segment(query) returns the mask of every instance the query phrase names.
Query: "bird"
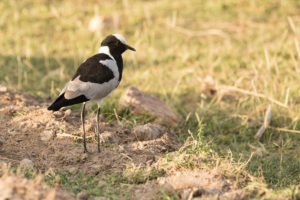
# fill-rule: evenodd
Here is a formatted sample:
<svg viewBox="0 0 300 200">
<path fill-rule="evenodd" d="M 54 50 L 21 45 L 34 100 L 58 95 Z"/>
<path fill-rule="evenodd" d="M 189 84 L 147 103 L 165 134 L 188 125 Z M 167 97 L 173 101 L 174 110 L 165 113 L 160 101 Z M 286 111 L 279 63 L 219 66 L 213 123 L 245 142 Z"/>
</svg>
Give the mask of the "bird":
<svg viewBox="0 0 300 200">
<path fill-rule="evenodd" d="M 127 50 L 136 51 L 135 48 L 128 45 L 124 37 L 120 34 L 110 34 L 101 43 L 98 53 L 85 60 L 78 68 L 73 77 L 65 86 L 57 98 L 47 109 L 51 111 L 57 111 L 62 107 L 78 104 L 82 103 L 81 115 L 82 127 L 82 132 L 84 153 L 88 152 L 86 145 L 85 122 L 85 106 L 86 102 L 93 101 L 97 102 L 98 107 L 96 116 L 97 126 L 97 132 L 98 152 L 101 152 L 100 147 L 100 131 L 99 118 L 101 110 L 101 106 L 103 99 L 113 92 L 118 86 L 122 78 L 123 64 L 122 54 Z"/>
</svg>

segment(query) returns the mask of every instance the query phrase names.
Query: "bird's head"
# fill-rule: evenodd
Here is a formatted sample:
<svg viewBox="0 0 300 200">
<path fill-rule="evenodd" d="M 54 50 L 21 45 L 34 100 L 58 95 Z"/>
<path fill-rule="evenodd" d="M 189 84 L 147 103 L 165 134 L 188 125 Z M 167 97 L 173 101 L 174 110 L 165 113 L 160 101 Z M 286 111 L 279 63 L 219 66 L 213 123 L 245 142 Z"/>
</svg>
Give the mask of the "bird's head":
<svg viewBox="0 0 300 200">
<path fill-rule="evenodd" d="M 103 41 L 102 40 L 101 47 L 103 47 L 107 46 L 108 47 L 111 54 L 120 55 L 128 49 L 134 51 L 135 51 L 135 49 L 127 44 L 125 38 L 120 34 L 114 34 L 107 36 Z"/>
</svg>

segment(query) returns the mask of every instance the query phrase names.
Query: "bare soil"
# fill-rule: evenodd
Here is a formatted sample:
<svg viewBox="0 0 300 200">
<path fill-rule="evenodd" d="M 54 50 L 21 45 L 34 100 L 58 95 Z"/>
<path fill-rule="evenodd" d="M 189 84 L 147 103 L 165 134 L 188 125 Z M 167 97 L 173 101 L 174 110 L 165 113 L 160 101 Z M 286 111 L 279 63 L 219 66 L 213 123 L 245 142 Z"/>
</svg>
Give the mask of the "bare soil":
<svg viewBox="0 0 300 200">
<path fill-rule="evenodd" d="M 33 180 L 26 179 L 19 176 L 17 176 L 8 172 L 5 173 L 5 174 L 0 177 L 0 189 L 1 187 L 0 199 L 13 200 L 17 199 L 19 200 L 23 199 L 30 200 L 43 199 L 52 200 L 56 199 L 61 200 L 76 200 L 75 195 L 69 193 L 64 191 L 59 191 L 55 189 L 50 188 L 42 182 L 42 177 L 39 177 Z"/>
<path fill-rule="evenodd" d="M 197 170 L 192 171 L 184 171 L 182 172 L 178 171 L 166 177 L 161 177 L 156 180 L 149 181 L 145 184 L 137 185 L 133 190 L 132 197 L 141 200 L 145 200 L 156 199 L 158 198 L 157 194 L 162 190 L 171 194 L 175 194 L 183 200 L 198 199 L 227 199 L 234 200 L 249 199 L 250 193 L 234 188 L 230 180 L 224 179 L 217 171 Z"/>
<path fill-rule="evenodd" d="M 1 133 L 0 160 L 18 163 L 25 158 L 32 160 L 37 169 L 44 171 L 50 168 L 60 171 L 67 171 L 73 173 L 80 171 L 87 174 L 97 174 L 102 171 L 115 170 L 122 170 L 127 166 L 128 162 L 133 163 L 138 166 L 144 166 L 151 165 L 155 160 L 155 156 L 175 150 L 179 148 L 180 144 L 176 136 L 166 131 L 159 137 L 152 140 L 142 141 L 138 141 L 135 135 L 132 131 L 124 127 L 111 123 L 105 122 L 101 123 L 101 130 L 104 134 L 102 138 L 105 142 L 101 149 L 101 153 L 97 153 L 97 146 L 95 140 L 95 127 L 96 123 L 94 115 L 86 120 L 86 124 L 87 136 L 89 141 L 88 146 L 89 153 L 83 153 L 83 148 L 81 144 L 81 126 L 81 122 L 79 113 L 68 113 L 71 111 L 62 111 L 54 113 L 46 109 L 41 100 L 29 95 L 19 93 L 17 92 L 7 91 L 0 93 L 1 97 L 0 108 L 0 125 Z"/>
<path fill-rule="evenodd" d="M 46 109 L 47 105 L 44 100 L 30 95 L 0 87 L 0 161 L 14 165 L 19 165 L 20 161 L 26 158 L 31 160 L 34 164 L 34 168 L 42 172 L 52 169 L 61 172 L 68 172 L 72 174 L 76 174 L 80 171 L 85 174 L 94 175 L 124 170 L 129 164 L 141 167 L 155 167 L 160 156 L 179 149 L 181 145 L 176 135 L 173 134 L 158 125 L 148 125 L 142 132 L 140 127 L 132 130 L 111 122 L 101 122 L 102 142 L 101 153 L 97 153 L 97 146 L 95 138 L 96 123 L 94 114 L 86 119 L 86 127 L 88 139 L 88 147 L 89 153 L 83 153 L 83 148 L 81 142 L 81 122 L 79 113 L 73 113 L 69 110 L 60 111 L 54 113 Z M 156 199 L 158 194 L 162 189 L 168 192 L 180 193 L 181 199 L 189 199 L 192 197 L 215 199 L 215 198 L 232 199 L 244 199 L 247 195 L 238 190 L 233 190 L 232 185 L 228 180 L 223 179 L 221 175 L 216 172 L 203 171 L 196 171 L 176 172 L 167 176 L 150 181 L 144 184 L 135 185 L 132 190 L 131 199 Z M 18 177 L 1 176 L 0 185 L 17 188 L 27 185 L 35 186 L 30 180 L 18 180 Z M 37 186 L 35 190 L 40 191 L 46 190 L 49 193 L 54 190 L 46 186 L 39 186 L 47 189 L 42 189 Z M 64 195 L 60 198 L 58 194 L 54 199 L 65 199 Z M 143 137 L 143 133 L 148 135 Z M 151 130 L 157 130 L 152 133 Z"/>
</svg>

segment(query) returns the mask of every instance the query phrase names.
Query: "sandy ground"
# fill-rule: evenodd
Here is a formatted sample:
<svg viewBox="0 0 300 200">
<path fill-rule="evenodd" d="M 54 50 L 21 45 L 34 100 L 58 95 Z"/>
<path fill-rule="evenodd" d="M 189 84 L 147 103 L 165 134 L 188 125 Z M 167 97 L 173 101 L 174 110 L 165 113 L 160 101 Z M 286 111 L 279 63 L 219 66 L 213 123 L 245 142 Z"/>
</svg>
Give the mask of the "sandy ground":
<svg viewBox="0 0 300 200">
<path fill-rule="evenodd" d="M 163 126 L 147 124 L 144 131 L 139 130 L 144 127 L 136 127 L 131 130 L 115 123 L 101 122 L 101 128 L 102 152 L 98 154 L 95 138 L 95 117 L 92 115 L 86 119 L 86 127 L 88 138 L 88 147 L 89 153 L 83 153 L 83 148 L 81 142 L 81 126 L 79 113 L 73 113 L 69 110 L 61 111 L 55 113 L 51 112 L 46 109 L 47 105 L 42 99 L 26 94 L 10 90 L 4 87 L 0 87 L 0 161 L 14 165 L 18 165 L 24 158 L 29 159 L 33 162 L 34 168 L 42 172 L 44 172 L 51 168 L 57 171 L 75 174 L 81 171 L 85 174 L 96 175 L 98 174 L 124 170 L 129 164 L 141 167 L 151 167 L 156 165 L 160 156 L 179 149 L 181 145 L 176 135 L 169 132 Z M 205 199 L 247 199 L 247 195 L 243 192 L 238 190 L 233 191 L 230 181 L 223 179 L 221 175 L 216 172 L 202 171 L 195 171 L 175 172 L 170 175 L 153 180 L 143 184 L 135 185 L 132 190 L 131 199 L 156 199 L 159 192 L 162 188 L 169 192 L 179 192 L 182 199 L 200 198 Z M 30 191 L 34 190 L 33 188 L 42 195 L 47 193 L 52 194 L 48 197 L 39 198 L 27 196 L 27 199 L 66 199 L 65 194 L 55 193 L 55 190 L 41 184 L 36 184 L 31 180 L 19 180 L 19 177 L 2 175 L 0 182 L 0 189 L 5 187 L 6 190 L 13 187 L 18 188 L 11 191 L 11 200 L 13 194 L 17 195 L 19 191 L 28 191 L 23 188 L 28 185 L 32 186 Z M 68 198 L 73 198 L 72 194 Z"/>
<path fill-rule="evenodd" d="M 59 191 L 55 189 L 50 188 L 42 182 L 42 176 L 37 177 L 33 180 L 26 179 L 19 176 L 17 176 L 8 172 L 4 169 L 5 173 L 1 176 L 0 181 L 0 189 L 1 187 L 0 199 L 11 200 L 20 200 L 22 199 L 35 200 L 39 199 L 40 200 L 44 199 L 49 200 L 59 199 L 60 200 L 75 200 L 76 196 L 65 191 Z"/>
</svg>

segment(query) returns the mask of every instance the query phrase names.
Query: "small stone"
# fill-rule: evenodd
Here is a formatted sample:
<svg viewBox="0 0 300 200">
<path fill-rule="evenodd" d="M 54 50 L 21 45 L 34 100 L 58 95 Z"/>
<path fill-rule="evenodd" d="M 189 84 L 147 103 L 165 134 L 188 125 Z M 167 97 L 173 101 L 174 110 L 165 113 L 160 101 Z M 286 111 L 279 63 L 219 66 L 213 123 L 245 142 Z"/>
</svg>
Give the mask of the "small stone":
<svg viewBox="0 0 300 200">
<path fill-rule="evenodd" d="M 40 133 L 40 139 L 45 142 L 50 140 L 52 138 L 53 134 L 51 130 L 46 130 Z"/>
<path fill-rule="evenodd" d="M 24 140 L 22 138 L 18 138 L 17 137 L 16 142 L 20 142 Z"/>
<path fill-rule="evenodd" d="M 104 132 L 100 134 L 100 138 L 102 142 L 103 141 L 107 143 L 112 143 L 119 144 L 120 140 L 120 139 L 117 135 L 112 132 L 106 131 L 104 131 Z"/>
<path fill-rule="evenodd" d="M 76 195 L 76 200 L 88 200 L 90 196 L 90 193 L 89 195 L 87 191 L 82 191 Z"/>
<path fill-rule="evenodd" d="M 26 158 L 24 159 L 20 162 L 20 167 L 23 168 L 33 168 L 34 167 L 34 163 L 30 160 Z"/>
<path fill-rule="evenodd" d="M 98 187 L 103 187 L 106 183 L 104 181 L 100 180 L 98 183 Z"/>
<path fill-rule="evenodd" d="M 63 115 L 63 111 L 67 110 L 67 108 L 66 107 L 62 107 L 60 110 Z"/>
<path fill-rule="evenodd" d="M 86 154 L 82 154 L 80 158 L 81 161 L 86 161 L 88 159 L 88 155 Z"/>
<path fill-rule="evenodd" d="M 70 116 L 71 112 L 72 113 L 71 109 L 69 109 L 64 112 L 64 117 Z"/>
<path fill-rule="evenodd" d="M 101 169 L 101 164 L 100 164 L 94 163 L 96 164 L 91 164 L 93 165 L 89 166 L 89 170 L 88 170 L 90 174 L 94 174 L 95 175 L 99 174 L 99 173 Z"/>
<path fill-rule="evenodd" d="M 143 112 L 147 112 L 151 114 L 156 116 L 165 123 L 170 124 L 177 126 L 181 119 L 179 115 L 178 115 L 169 108 L 163 101 L 156 97 L 151 96 L 147 94 L 132 86 L 130 87 L 129 87 L 121 101 L 123 100 L 123 103 L 133 109 L 133 111 L 139 113 Z"/>
<path fill-rule="evenodd" d="M 212 189 L 208 189 L 206 192 L 211 195 L 217 195 L 222 194 L 222 191 L 220 189 L 214 188 L 210 188 Z"/>
<path fill-rule="evenodd" d="M 104 197 L 93 197 L 92 200 L 110 200 L 108 198 Z"/>
<path fill-rule="evenodd" d="M 77 173 L 78 169 L 75 167 L 70 167 L 68 170 L 69 173 L 73 174 Z"/>
<path fill-rule="evenodd" d="M 20 128 L 24 128 L 27 124 L 25 121 L 21 121 L 19 124 Z"/>
<path fill-rule="evenodd" d="M 14 136 L 18 135 L 21 133 L 13 129 L 11 129 L 7 131 L 9 135 Z"/>
<path fill-rule="evenodd" d="M 180 192 L 180 196 L 182 200 L 185 200 L 192 199 L 193 194 L 192 189 L 188 188 L 189 189 L 186 189 Z"/>
<path fill-rule="evenodd" d="M 162 126 L 161 125 L 148 123 L 148 124 L 136 126 L 133 130 L 134 135 L 136 136 L 138 140 L 143 141 L 148 140 L 152 140 L 160 137 L 166 132 L 166 128 Z"/>
<path fill-rule="evenodd" d="M 39 127 L 39 124 L 37 123 L 33 123 L 32 125 L 32 129 L 33 128 L 35 129 Z"/>
<path fill-rule="evenodd" d="M 64 114 L 62 108 L 61 110 L 54 112 L 53 113 L 54 116 L 57 117 L 62 117 Z"/>
<path fill-rule="evenodd" d="M 0 92 L 7 92 L 8 89 L 6 89 L 8 88 L 4 86 L 0 86 Z"/>
</svg>

